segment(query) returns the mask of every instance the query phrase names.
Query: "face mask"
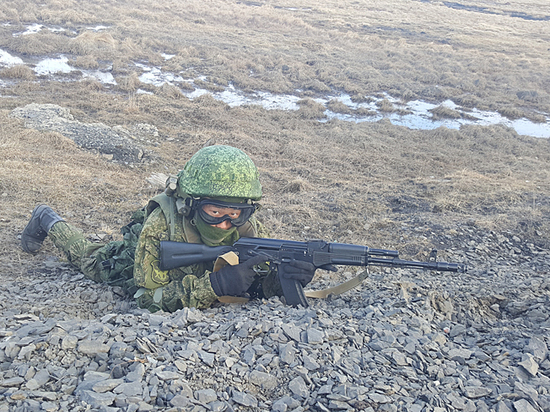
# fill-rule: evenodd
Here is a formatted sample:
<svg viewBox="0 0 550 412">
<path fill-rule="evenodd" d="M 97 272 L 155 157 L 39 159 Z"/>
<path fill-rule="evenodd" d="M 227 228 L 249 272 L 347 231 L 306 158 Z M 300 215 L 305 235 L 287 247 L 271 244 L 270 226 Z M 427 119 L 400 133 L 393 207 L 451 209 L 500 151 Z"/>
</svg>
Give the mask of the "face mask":
<svg viewBox="0 0 550 412">
<path fill-rule="evenodd" d="M 193 219 L 196 228 L 199 233 L 204 244 L 208 246 L 231 245 L 238 240 L 239 236 L 236 226 L 233 226 L 229 229 L 223 229 L 216 227 L 210 225 L 203 221 L 199 215 Z"/>
</svg>

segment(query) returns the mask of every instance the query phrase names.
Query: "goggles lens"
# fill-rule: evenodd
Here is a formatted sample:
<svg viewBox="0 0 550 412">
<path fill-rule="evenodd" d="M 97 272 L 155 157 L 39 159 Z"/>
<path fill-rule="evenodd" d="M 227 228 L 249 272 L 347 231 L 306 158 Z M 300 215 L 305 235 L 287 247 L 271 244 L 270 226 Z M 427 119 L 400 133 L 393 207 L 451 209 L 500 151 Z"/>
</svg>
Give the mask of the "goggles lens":
<svg viewBox="0 0 550 412">
<path fill-rule="evenodd" d="M 250 218 L 257 208 L 257 204 L 241 203 L 231 203 L 209 199 L 200 200 L 196 205 L 196 209 L 201 219 L 209 225 L 216 225 L 228 220 L 230 221 L 233 226 L 239 227 L 245 224 Z"/>
</svg>

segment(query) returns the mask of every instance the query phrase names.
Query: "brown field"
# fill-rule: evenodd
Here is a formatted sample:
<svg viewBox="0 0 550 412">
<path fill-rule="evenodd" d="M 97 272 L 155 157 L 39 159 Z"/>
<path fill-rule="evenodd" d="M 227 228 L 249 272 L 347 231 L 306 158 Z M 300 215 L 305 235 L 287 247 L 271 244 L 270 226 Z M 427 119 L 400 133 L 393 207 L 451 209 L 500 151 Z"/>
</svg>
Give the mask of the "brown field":
<svg viewBox="0 0 550 412">
<path fill-rule="evenodd" d="M 116 234 L 133 209 L 143 206 L 154 192 L 145 179 L 153 173 L 176 173 L 196 150 L 208 144 L 229 144 L 245 150 L 259 167 L 265 192 L 261 216 L 276 237 L 300 239 L 316 238 L 403 250 L 404 257 L 417 258 L 437 243 L 438 235 L 451 235 L 457 226 L 513 232 L 527 242 L 550 247 L 550 141 L 519 135 L 513 130 L 499 126 L 415 131 L 393 125 L 388 121 L 358 124 L 341 121 L 318 122 L 323 110 L 312 98 L 329 91 L 349 93 L 358 100 L 384 91 L 404 101 L 418 99 L 439 103 L 448 98 L 463 106 L 496 111 L 510 118 L 527 117 L 544 121 L 540 113 L 550 113 L 550 5 L 545 1 L 458 1 L 453 9 L 440 2 L 393 0 L 369 1 L 136 1 L 3 0 L 0 9 L 0 33 L 0 48 L 18 56 L 41 58 L 64 53 L 79 70 L 110 66 L 118 86 L 106 86 L 94 80 L 63 82 L 38 76 L 23 66 L 0 70 L 0 79 L 7 83 L 0 91 L 0 172 L 2 265 L 13 276 L 26 272 L 30 262 L 40 262 L 45 256 L 30 257 L 19 250 L 17 237 L 36 204 L 46 202 L 89 233 Z M 69 108 L 76 120 L 87 123 L 102 122 L 109 126 L 149 123 L 159 128 L 159 138 L 144 145 L 147 155 L 142 164 L 118 165 L 99 155 L 82 150 L 60 134 L 26 129 L 21 121 L 9 117 L 10 110 L 31 103 L 53 103 Z M 206 95 L 191 101 L 180 92 L 184 85 L 157 87 L 140 83 L 137 60 L 192 78 L 205 75 L 202 87 L 214 91 L 231 83 L 243 91 L 302 92 L 299 111 L 268 111 L 253 105 L 233 108 Z M 42 31 L 14 38 L 13 30 L 34 23 L 65 28 L 63 32 Z M 391 103 L 383 101 L 380 110 L 391 111 Z M 90 29 L 100 25 L 109 27 L 99 32 Z M 440 116 L 455 116 L 440 108 Z M 346 109 L 331 101 L 335 111 Z M 166 61 L 162 52 L 176 56 Z M 140 88 L 153 94 L 135 93 Z M 50 245 L 45 254 L 54 253 Z"/>
</svg>

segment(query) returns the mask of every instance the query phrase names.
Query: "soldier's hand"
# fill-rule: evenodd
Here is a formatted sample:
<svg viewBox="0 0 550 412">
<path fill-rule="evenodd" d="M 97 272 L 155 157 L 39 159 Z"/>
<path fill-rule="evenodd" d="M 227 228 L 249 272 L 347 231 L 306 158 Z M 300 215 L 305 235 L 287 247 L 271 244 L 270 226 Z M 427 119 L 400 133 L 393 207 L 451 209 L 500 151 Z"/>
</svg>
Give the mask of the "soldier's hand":
<svg viewBox="0 0 550 412">
<path fill-rule="evenodd" d="M 254 270 L 254 266 L 265 262 L 266 258 L 262 256 L 256 256 L 243 263 L 236 265 L 228 265 L 216 272 L 210 273 L 210 280 L 214 291 L 217 296 L 240 296 L 244 294 L 252 284 L 256 275 L 256 271 Z"/>
<path fill-rule="evenodd" d="M 316 267 L 312 263 L 293 259 L 287 263 L 284 269 L 283 276 L 288 279 L 293 279 L 299 281 L 304 288 L 308 283 L 310 283 L 315 273 Z"/>
</svg>

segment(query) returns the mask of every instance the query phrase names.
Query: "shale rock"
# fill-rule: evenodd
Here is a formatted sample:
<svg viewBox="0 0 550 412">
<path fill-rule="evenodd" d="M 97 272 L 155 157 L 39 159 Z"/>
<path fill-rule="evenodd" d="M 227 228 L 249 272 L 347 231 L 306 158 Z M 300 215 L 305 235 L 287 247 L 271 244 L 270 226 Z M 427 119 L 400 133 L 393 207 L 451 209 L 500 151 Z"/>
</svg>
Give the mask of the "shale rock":
<svg viewBox="0 0 550 412">
<path fill-rule="evenodd" d="M 0 411 L 203 411 L 228 412 L 241 410 L 282 412 L 359 410 L 366 411 L 429 412 L 458 411 L 537 412 L 550 410 L 550 289 L 546 280 L 550 271 L 550 253 L 541 247 L 524 245 L 503 233 L 476 231 L 467 227 L 455 227 L 459 240 L 448 245 L 446 260 L 469 263 L 471 270 L 467 274 L 438 273 L 397 269 L 373 269 L 361 287 L 326 300 L 311 300 L 308 308 L 287 307 L 278 298 L 252 301 L 243 306 L 217 304 L 203 311 L 187 307 L 175 313 L 149 313 L 140 309 L 121 290 L 89 281 L 67 264 L 49 259 L 42 268 L 0 282 Z M 334 285 L 334 280 L 320 272 L 310 286 L 314 290 Z M 339 274 L 342 279 L 354 276 L 345 271 Z"/>
<path fill-rule="evenodd" d="M 74 141 L 79 147 L 99 153 L 117 162 L 130 163 L 137 163 L 143 160 L 144 154 L 143 148 L 136 141 L 134 134 L 143 139 L 143 135 L 152 134 L 158 136 L 158 132 L 153 126 L 140 124 L 135 126 L 131 131 L 119 126 L 113 128 L 101 123 L 88 124 L 80 122 L 74 119 L 69 110 L 54 104 L 42 104 L 32 103 L 20 108 L 13 109 L 11 116 L 24 120 L 26 127 L 42 131 L 50 131 L 57 132 Z"/>
</svg>

